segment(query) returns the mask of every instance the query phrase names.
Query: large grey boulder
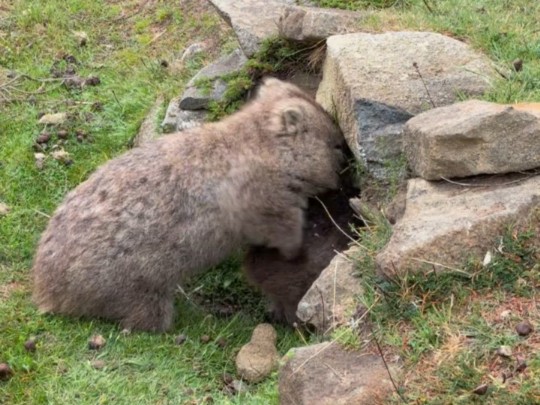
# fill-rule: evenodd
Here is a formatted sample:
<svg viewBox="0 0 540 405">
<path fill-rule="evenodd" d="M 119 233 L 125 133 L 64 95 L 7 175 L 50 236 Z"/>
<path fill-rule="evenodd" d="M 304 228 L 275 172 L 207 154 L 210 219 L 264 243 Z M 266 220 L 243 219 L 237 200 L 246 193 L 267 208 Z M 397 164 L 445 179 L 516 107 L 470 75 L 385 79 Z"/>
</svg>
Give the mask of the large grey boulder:
<svg viewBox="0 0 540 405">
<path fill-rule="evenodd" d="M 357 271 L 354 260 L 358 247 L 353 247 L 348 250 L 335 256 L 299 302 L 296 315 L 301 321 L 314 327 L 321 333 L 327 333 L 340 325 L 345 324 L 357 306 L 356 299 L 363 291 L 360 280 L 356 275 Z"/>
<path fill-rule="evenodd" d="M 385 177 L 385 166 L 402 151 L 401 139 L 404 123 L 415 115 L 436 106 L 443 106 L 455 102 L 458 96 L 478 96 L 488 88 L 490 79 L 496 74 L 489 60 L 464 43 L 437 33 L 423 32 L 389 32 L 380 34 L 359 33 L 333 36 L 327 39 L 327 53 L 323 71 L 323 78 L 316 98 L 327 110 L 336 115 L 350 147 L 356 156 L 373 176 Z"/>
<path fill-rule="evenodd" d="M 352 350 L 346 350 L 334 342 L 326 342 L 310 346 L 292 349 L 284 357 L 286 362 L 279 371 L 279 396 L 281 405 L 371 405 L 381 403 L 394 390 L 389 374 L 391 372 L 394 380 L 398 378 L 399 369 L 397 364 L 389 362 L 389 372 L 385 367 L 383 361 L 379 355 L 364 353 Z"/>
<path fill-rule="evenodd" d="M 372 13 L 367 11 L 361 12 L 355 12 L 343 10 L 323 8 L 290 6 L 291 7 L 284 7 L 278 23 L 278 28 L 280 36 L 292 40 L 302 42 L 315 42 L 323 40 L 333 35 L 356 32 L 360 31 L 363 23 Z"/>
<path fill-rule="evenodd" d="M 437 180 L 442 178 L 463 177 L 479 174 L 502 173 L 532 169 L 540 166 L 540 110 L 517 110 L 511 106 L 472 100 L 426 111 L 411 119 L 404 128 L 404 149 L 411 168 L 416 175 L 428 180 Z"/>
<path fill-rule="evenodd" d="M 284 5 L 295 5 L 295 0 L 209 0 L 227 24 L 231 26 L 235 32 L 239 43 L 245 55 L 249 57 L 258 51 L 263 40 L 278 34 L 277 24 Z"/>
<path fill-rule="evenodd" d="M 392 238 L 376 258 L 378 269 L 385 274 L 402 273 L 408 271 L 441 271 L 460 268 L 470 254 L 481 258 L 498 243 L 499 238 L 509 224 L 518 222 L 527 218 L 540 207 L 540 177 L 520 174 L 484 178 L 480 177 L 470 178 L 463 185 L 445 182 L 431 182 L 421 179 L 411 179 L 408 183 L 405 211 L 394 227 Z"/>
<path fill-rule="evenodd" d="M 179 107 L 184 110 L 198 110 L 207 108 L 211 101 L 219 101 L 223 96 L 227 88 L 227 84 L 222 78 L 230 74 L 240 71 L 248 60 L 239 48 L 227 55 L 222 57 L 216 61 L 200 70 L 188 83 L 187 87 L 180 100 Z M 207 82 L 205 86 L 200 86 L 201 82 Z"/>
</svg>

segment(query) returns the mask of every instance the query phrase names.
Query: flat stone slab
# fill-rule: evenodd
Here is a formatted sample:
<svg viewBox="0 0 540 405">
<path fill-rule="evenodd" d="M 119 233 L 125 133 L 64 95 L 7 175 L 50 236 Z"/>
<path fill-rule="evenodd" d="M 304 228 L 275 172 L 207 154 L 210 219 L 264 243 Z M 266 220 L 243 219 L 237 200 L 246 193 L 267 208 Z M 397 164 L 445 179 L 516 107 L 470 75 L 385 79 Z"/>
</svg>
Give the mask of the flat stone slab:
<svg viewBox="0 0 540 405">
<path fill-rule="evenodd" d="M 284 356 L 286 362 L 279 371 L 279 396 L 281 405 L 371 405 L 381 403 L 394 389 L 388 373 L 380 356 L 372 354 L 343 349 L 340 345 L 334 342 L 326 342 L 305 347 L 292 349 Z M 398 377 L 399 370 L 396 364 L 389 363 L 389 368 L 395 381 Z"/>
<path fill-rule="evenodd" d="M 363 23 L 372 13 L 367 11 L 361 12 L 324 8 L 290 6 L 283 8 L 278 24 L 279 35 L 287 39 L 302 42 L 315 42 L 323 40 L 333 35 L 350 33 L 360 31 Z"/>
<path fill-rule="evenodd" d="M 437 180 L 442 178 L 463 177 L 481 174 L 504 173 L 533 169 L 540 166 L 540 110 L 519 106 L 515 108 L 511 106 L 475 100 L 468 101 L 430 110 L 416 116 L 406 123 L 404 134 L 404 150 L 411 168 L 416 175 L 428 180 Z"/>
<path fill-rule="evenodd" d="M 421 179 L 411 179 L 408 183 L 405 212 L 394 227 L 392 237 L 386 246 L 376 257 L 377 268 L 384 274 L 403 273 L 409 271 L 440 271 L 460 269 L 468 255 L 475 255 L 481 258 L 491 249 L 497 246 L 500 237 L 508 225 L 525 219 L 540 206 L 540 176 L 519 174 L 492 177 L 478 177 L 467 179 L 467 185 L 461 185 L 445 182 L 431 182 Z"/>
<path fill-rule="evenodd" d="M 183 131 L 204 124 L 207 115 L 207 112 L 203 110 L 196 110 L 192 111 L 188 110 L 184 110 L 180 108 L 180 98 L 171 99 L 164 118 L 161 124 L 161 129 L 163 133 L 170 133 Z"/>
<path fill-rule="evenodd" d="M 415 115 L 434 107 L 448 105 L 457 101 L 458 94 L 469 96 L 481 96 L 489 87 L 490 81 L 496 74 L 489 59 L 464 43 L 440 34 L 427 32 L 389 32 L 380 34 L 358 33 L 328 37 L 323 79 L 316 97 L 326 110 L 336 115 L 350 147 L 354 154 L 370 173 L 378 177 L 385 177 L 385 168 L 402 150 L 402 135 L 404 123 Z"/>
<path fill-rule="evenodd" d="M 209 0 L 227 24 L 231 26 L 235 32 L 239 43 L 245 55 L 249 57 L 256 53 L 264 39 L 274 36 L 278 34 L 278 29 L 277 24 L 284 5 L 293 5 L 297 2 L 293 0 Z"/>
</svg>

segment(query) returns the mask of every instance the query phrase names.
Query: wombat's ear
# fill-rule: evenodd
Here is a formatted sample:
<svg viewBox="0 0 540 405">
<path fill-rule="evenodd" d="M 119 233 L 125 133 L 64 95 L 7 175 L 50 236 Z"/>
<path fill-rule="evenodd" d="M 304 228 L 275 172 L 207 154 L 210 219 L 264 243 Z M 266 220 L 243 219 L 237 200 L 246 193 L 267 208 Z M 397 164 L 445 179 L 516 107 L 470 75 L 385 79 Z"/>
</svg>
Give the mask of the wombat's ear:
<svg viewBox="0 0 540 405">
<path fill-rule="evenodd" d="M 270 96 L 274 96 L 277 88 L 283 87 L 283 82 L 275 78 L 271 77 L 265 77 L 257 92 L 257 98 L 266 98 Z"/>
<path fill-rule="evenodd" d="M 282 114 L 283 132 L 288 135 L 295 135 L 301 132 L 302 126 L 303 117 L 303 113 L 301 109 L 293 107 L 290 107 L 283 110 Z"/>
</svg>

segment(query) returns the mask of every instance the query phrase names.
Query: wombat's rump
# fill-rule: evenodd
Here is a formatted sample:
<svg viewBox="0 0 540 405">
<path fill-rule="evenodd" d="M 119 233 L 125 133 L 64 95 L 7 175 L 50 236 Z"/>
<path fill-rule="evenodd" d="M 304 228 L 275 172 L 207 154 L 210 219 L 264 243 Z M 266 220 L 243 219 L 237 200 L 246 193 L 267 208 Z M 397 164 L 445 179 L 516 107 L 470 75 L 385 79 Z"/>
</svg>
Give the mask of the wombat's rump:
<svg viewBox="0 0 540 405">
<path fill-rule="evenodd" d="M 300 250 L 307 197 L 337 187 L 342 154 L 343 137 L 324 110 L 296 86 L 274 79 L 266 79 L 254 99 L 238 112 L 220 122 L 163 137 L 126 153 L 104 165 L 69 194 L 52 217 L 39 243 L 33 266 L 34 287 L 33 298 L 41 311 L 81 316 L 96 316 L 120 321 L 124 328 L 166 331 L 172 325 L 174 291 L 186 276 L 217 264 L 237 249 L 247 245 L 260 245 L 278 249 L 284 257 L 295 258 Z"/>
<path fill-rule="evenodd" d="M 310 199 L 307 214 L 302 253 L 298 258 L 290 261 L 284 260 L 276 249 L 261 247 L 254 247 L 250 248 L 244 260 L 243 267 L 249 281 L 271 300 L 271 315 L 274 320 L 291 324 L 298 321 L 296 314 L 298 303 L 313 283 L 338 252 L 345 250 L 351 240 L 339 230 L 336 225 L 350 234 L 350 225 L 361 226 L 361 221 L 354 217 L 354 213 L 349 204 L 349 199 L 357 195 L 358 191 L 353 186 L 345 185 L 337 191 L 330 191 L 321 196 L 319 200 Z"/>
</svg>

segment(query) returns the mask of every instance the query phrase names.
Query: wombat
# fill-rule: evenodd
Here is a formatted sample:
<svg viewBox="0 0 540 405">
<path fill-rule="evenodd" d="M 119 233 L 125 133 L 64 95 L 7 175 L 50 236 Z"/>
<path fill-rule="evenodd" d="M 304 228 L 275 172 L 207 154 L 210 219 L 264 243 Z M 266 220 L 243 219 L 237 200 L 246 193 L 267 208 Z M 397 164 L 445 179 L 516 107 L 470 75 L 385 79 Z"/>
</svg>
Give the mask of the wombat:
<svg viewBox="0 0 540 405">
<path fill-rule="evenodd" d="M 361 226 L 362 222 L 354 216 L 354 212 L 349 205 L 349 198 L 356 196 L 359 192 L 350 184 L 345 184 L 337 191 L 330 191 L 320 196 L 319 201 L 310 198 L 307 214 L 302 254 L 293 260 L 286 261 L 275 248 L 263 247 L 251 247 L 244 258 L 243 269 L 249 282 L 260 290 L 272 302 L 269 313 L 271 320 L 292 325 L 298 321 L 296 314 L 298 304 L 309 288 L 338 252 L 346 249 L 351 240 L 337 228 L 336 224 L 345 232 L 350 233 L 350 225 Z"/>
<path fill-rule="evenodd" d="M 316 102 L 295 86 L 269 77 L 259 89 L 257 96 L 238 112 L 219 122 L 163 137 L 131 150 L 107 163 L 67 195 L 51 219 L 39 243 L 33 266 L 33 298 L 41 312 L 100 317 L 119 321 L 123 328 L 156 331 L 167 331 L 173 323 L 174 291 L 186 276 L 215 265 L 240 248 L 250 245 L 275 247 L 285 259 L 293 259 L 300 253 L 303 236 L 304 214 L 308 197 L 338 187 L 344 138 L 327 113 Z"/>
</svg>

